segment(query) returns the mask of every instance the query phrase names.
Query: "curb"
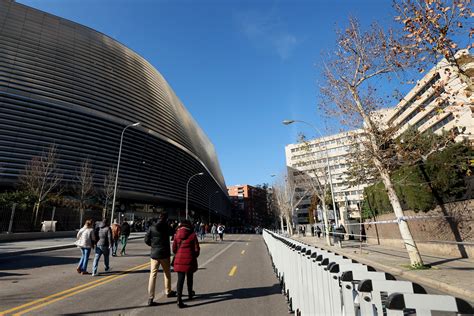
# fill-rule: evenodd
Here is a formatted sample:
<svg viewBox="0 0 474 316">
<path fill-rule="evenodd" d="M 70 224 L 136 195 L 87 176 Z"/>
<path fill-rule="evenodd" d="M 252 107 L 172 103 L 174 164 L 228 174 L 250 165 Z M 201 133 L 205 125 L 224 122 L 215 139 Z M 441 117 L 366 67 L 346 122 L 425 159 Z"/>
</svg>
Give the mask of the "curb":
<svg viewBox="0 0 474 316">
<path fill-rule="evenodd" d="M 77 246 L 73 244 L 65 244 L 61 245 L 51 246 L 35 248 L 22 250 L 13 252 L 9 252 L 0 254 L 0 262 L 3 261 L 14 258 L 17 256 L 27 254 L 35 253 L 52 251 L 65 249 L 72 248 L 76 248 Z M 145 237 L 143 236 L 132 236 L 134 237 L 129 237 L 128 241 L 129 240 L 134 240 L 139 239 Z"/>
<path fill-rule="evenodd" d="M 390 273 L 396 276 L 401 276 L 410 281 L 420 283 L 420 284 L 442 290 L 449 293 L 446 294 L 451 294 L 459 296 L 470 301 L 474 301 L 474 292 L 468 290 L 462 289 L 452 285 L 429 278 L 423 277 L 411 271 L 407 271 L 402 269 L 389 266 L 383 264 L 366 258 L 354 255 L 348 252 L 344 252 L 339 250 L 331 249 L 317 245 L 311 245 L 319 248 L 337 253 L 358 261 L 359 262 L 364 264 L 369 265 L 379 270 Z M 298 240 L 301 242 L 302 240 Z"/>
</svg>

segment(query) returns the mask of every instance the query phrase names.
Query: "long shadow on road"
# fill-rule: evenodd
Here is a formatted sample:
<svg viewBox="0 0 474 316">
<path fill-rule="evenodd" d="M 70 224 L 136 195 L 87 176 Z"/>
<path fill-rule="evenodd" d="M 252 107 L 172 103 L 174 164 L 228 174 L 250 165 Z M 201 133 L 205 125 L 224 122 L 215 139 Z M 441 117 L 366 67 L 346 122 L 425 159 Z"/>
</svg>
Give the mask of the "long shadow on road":
<svg viewBox="0 0 474 316">
<path fill-rule="evenodd" d="M 192 301 L 187 301 L 185 298 L 185 302 L 188 306 L 189 313 L 192 313 L 192 308 L 194 307 L 217 303 L 235 299 L 246 299 L 267 296 L 277 294 L 281 294 L 281 287 L 277 284 L 266 287 L 244 288 L 221 292 L 198 294 L 196 296 Z M 116 312 L 141 308 L 146 307 L 145 304 L 141 306 L 133 306 L 109 309 L 95 310 L 87 311 L 78 313 L 78 312 L 67 314 L 60 314 L 69 316 L 76 315 L 80 315 L 95 314 Z M 169 301 L 167 302 L 160 302 L 158 306 L 176 304 L 176 301 Z"/>
<path fill-rule="evenodd" d="M 20 255 L 22 256 L 13 257 L 0 261 L 0 270 L 15 270 L 35 268 L 47 266 L 65 265 L 79 262 L 80 256 L 76 258 L 72 257 L 55 257 L 39 255 Z"/>
</svg>

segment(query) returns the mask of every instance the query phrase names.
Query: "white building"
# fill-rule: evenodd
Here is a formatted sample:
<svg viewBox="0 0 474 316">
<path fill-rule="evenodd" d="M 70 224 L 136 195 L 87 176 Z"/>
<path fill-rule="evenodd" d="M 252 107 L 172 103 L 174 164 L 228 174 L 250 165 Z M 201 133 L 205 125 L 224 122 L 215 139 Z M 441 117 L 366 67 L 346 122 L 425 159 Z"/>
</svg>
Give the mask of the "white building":
<svg viewBox="0 0 474 316">
<path fill-rule="evenodd" d="M 352 146 L 357 145 L 357 140 L 361 138 L 362 130 L 355 130 L 325 137 L 315 139 L 302 143 L 290 144 L 285 147 L 286 161 L 290 181 L 294 181 L 297 187 L 301 187 L 299 194 L 304 194 L 307 178 L 314 171 L 327 174 L 327 166 L 329 162 L 332 185 L 334 192 L 334 199 L 339 210 L 338 218 L 344 223 L 349 217 L 354 218 L 360 217 L 360 203 L 363 199 L 363 190 L 366 185 L 361 185 L 354 187 L 349 187 L 345 174 L 349 166 L 349 156 L 353 151 Z M 302 201 L 298 207 L 298 224 L 306 224 L 311 203 L 311 196 L 306 196 Z M 329 189 L 330 185 L 325 181 L 330 177 L 319 177 L 320 182 Z"/>
<path fill-rule="evenodd" d="M 388 126 L 396 127 L 396 136 L 400 135 L 410 126 L 414 126 L 421 132 L 429 130 L 439 134 L 444 130 L 449 131 L 455 128 L 459 134 L 455 140 L 459 141 L 466 138 L 472 143 L 474 142 L 474 121 L 473 117 L 474 105 L 473 89 L 472 84 L 469 90 L 468 84 L 460 79 L 459 70 L 455 67 L 446 67 L 446 61 L 442 60 L 425 75 L 416 85 L 385 118 Z M 474 55 L 470 54 L 465 50 L 460 52 L 456 55 L 459 66 L 469 78 L 474 79 Z"/>
</svg>

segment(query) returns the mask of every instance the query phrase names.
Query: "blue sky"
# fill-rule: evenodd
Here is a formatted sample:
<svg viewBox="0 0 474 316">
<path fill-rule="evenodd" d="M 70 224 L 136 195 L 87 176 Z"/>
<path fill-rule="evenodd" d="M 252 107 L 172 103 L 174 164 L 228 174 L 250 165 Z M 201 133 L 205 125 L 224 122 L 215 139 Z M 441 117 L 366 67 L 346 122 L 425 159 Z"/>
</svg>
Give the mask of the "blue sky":
<svg viewBox="0 0 474 316">
<path fill-rule="evenodd" d="M 211 140 L 215 146 L 227 185 L 240 184 L 256 184 L 272 181 L 271 174 L 280 174 L 285 167 L 284 146 L 296 141 L 298 132 L 303 132 L 309 136 L 317 136 L 304 125 L 283 126 L 280 122 L 285 119 L 304 119 L 329 132 L 337 132 L 340 128 L 335 122 L 327 121 L 317 112 L 318 84 L 322 52 L 331 50 L 335 42 L 335 30 L 337 26 L 343 26 L 349 16 L 358 17 L 363 24 L 368 24 L 376 18 L 383 23 L 390 23 L 393 19 L 390 5 L 392 1 L 368 0 L 289 0 L 281 1 L 259 0 L 204 0 L 200 1 L 184 0 L 17 0 L 22 3 L 85 25 L 104 33 L 123 43 L 141 55 L 158 69 Z"/>
</svg>

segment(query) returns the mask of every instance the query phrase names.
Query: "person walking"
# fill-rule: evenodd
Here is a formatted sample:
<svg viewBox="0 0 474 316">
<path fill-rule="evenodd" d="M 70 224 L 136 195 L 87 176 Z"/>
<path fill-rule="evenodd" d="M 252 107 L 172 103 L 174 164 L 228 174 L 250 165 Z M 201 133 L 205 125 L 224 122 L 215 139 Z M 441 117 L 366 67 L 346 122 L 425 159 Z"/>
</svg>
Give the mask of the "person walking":
<svg viewBox="0 0 474 316">
<path fill-rule="evenodd" d="M 217 237 L 216 235 L 217 231 L 217 227 L 215 223 L 212 225 L 211 232 L 213 241 L 217 239 L 216 237 Z"/>
<path fill-rule="evenodd" d="M 197 259 L 200 253 L 200 248 L 197 236 L 193 229 L 191 222 L 185 219 L 181 224 L 177 231 L 173 242 L 172 249 L 175 255 L 174 266 L 174 271 L 178 273 L 177 290 L 177 304 L 179 308 L 184 308 L 188 306 L 183 303 L 182 297 L 185 278 L 187 280 L 188 298 L 190 301 L 195 296 L 195 292 L 193 290 L 193 274 L 197 271 L 198 267 Z"/>
<path fill-rule="evenodd" d="M 151 247 L 150 258 L 150 274 L 148 288 L 148 306 L 153 306 L 158 304 L 154 302 L 156 279 L 159 267 L 161 264 L 164 274 L 164 285 L 167 297 L 176 297 L 176 292 L 171 290 L 170 254 L 171 256 L 170 243 L 170 237 L 172 233 L 171 228 L 167 222 L 168 217 L 167 213 L 162 212 L 159 216 L 159 220 L 154 222 L 146 233 L 145 238 L 145 243 Z"/>
<path fill-rule="evenodd" d="M 120 240 L 122 245 L 121 254 L 122 256 L 126 255 L 125 248 L 126 250 L 127 243 L 130 233 L 131 229 L 130 226 L 126 220 L 125 219 L 121 226 L 121 231 Z"/>
<path fill-rule="evenodd" d="M 204 240 L 205 236 L 205 224 L 202 222 L 201 222 L 199 230 L 200 238 L 201 241 Z"/>
<path fill-rule="evenodd" d="M 93 263 L 93 269 L 92 276 L 98 276 L 98 264 L 101 256 L 103 255 L 104 257 L 105 272 L 109 272 L 111 269 L 109 265 L 109 259 L 110 249 L 112 246 L 112 233 L 107 219 L 103 219 L 99 227 L 95 232 L 95 236 L 97 243 L 95 249 L 95 255 Z"/>
<path fill-rule="evenodd" d="M 77 240 L 75 244 L 81 251 L 81 258 L 78 264 L 77 268 L 77 272 L 83 275 L 89 274 L 87 271 L 87 267 L 90 254 L 91 250 L 94 246 L 95 238 L 94 231 L 92 227 L 92 219 L 86 220 L 84 225 L 79 231 L 77 235 Z"/>
<path fill-rule="evenodd" d="M 316 226 L 316 234 L 319 239 L 321 236 L 322 231 L 321 230 L 320 226 L 318 226 L 320 225 Z"/>
<path fill-rule="evenodd" d="M 111 229 L 112 229 L 112 256 L 117 256 L 118 244 L 121 233 L 121 226 L 118 224 L 116 219 L 115 219 Z"/>
<path fill-rule="evenodd" d="M 222 240 L 223 242 L 223 237 L 225 228 L 222 224 L 219 224 L 218 228 L 217 226 L 217 232 L 219 236 L 221 242 Z"/>
</svg>

